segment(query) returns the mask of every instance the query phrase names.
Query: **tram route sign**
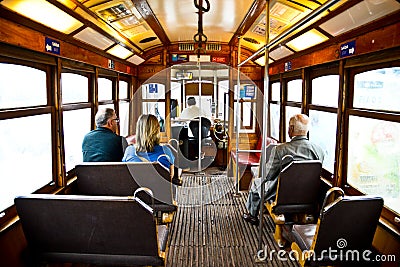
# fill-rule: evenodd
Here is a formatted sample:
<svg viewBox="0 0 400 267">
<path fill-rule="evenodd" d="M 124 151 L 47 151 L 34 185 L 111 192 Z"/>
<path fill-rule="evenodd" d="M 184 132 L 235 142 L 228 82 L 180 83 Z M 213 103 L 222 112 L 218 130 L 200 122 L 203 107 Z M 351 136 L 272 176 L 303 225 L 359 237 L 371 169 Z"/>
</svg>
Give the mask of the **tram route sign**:
<svg viewBox="0 0 400 267">
<path fill-rule="evenodd" d="M 60 42 L 56 40 L 52 39 L 48 37 L 45 37 L 45 51 L 50 53 L 60 55 Z"/>
<path fill-rule="evenodd" d="M 343 44 L 340 47 L 340 56 L 341 58 L 351 56 L 355 54 L 356 42 L 354 39 L 353 41 Z"/>
</svg>

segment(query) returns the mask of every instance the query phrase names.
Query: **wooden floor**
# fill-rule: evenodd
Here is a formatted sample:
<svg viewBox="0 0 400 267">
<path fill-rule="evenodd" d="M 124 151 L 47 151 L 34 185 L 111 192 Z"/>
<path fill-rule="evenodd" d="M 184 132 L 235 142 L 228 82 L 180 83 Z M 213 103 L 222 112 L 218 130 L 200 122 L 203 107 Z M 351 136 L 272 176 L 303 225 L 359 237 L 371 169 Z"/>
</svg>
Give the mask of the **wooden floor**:
<svg viewBox="0 0 400 267">
<path fill-rule="evenodd" d="M 232 178 L 228 178 L 223 173 L 205 173 L 183 175 L 183 186 L 179 188 L 177 198 L 179 205 L 177 213 L 171 226 L 170 233 L 169 247 L 167 253 L 166 266 L 170 267 L 207 266 L 275 266 L 299 266 L 296 261 L 291 261 L 286 254 L 287 261 L 278 260 L 278 253 L 279 249 L 273 238 L 274 227 L 272 221 L 268 215 L 264 215 L 262 248 L 267 247 L 266 251 L 273 256 L 261 262 L 255 262 L 258 249 L 258 228 L 244 221 L 240 216 L 246 211 L 245 204 L 248 193 L 241 193 L 238 197 L 234 193 L 234 182 Z"/>
</svg>

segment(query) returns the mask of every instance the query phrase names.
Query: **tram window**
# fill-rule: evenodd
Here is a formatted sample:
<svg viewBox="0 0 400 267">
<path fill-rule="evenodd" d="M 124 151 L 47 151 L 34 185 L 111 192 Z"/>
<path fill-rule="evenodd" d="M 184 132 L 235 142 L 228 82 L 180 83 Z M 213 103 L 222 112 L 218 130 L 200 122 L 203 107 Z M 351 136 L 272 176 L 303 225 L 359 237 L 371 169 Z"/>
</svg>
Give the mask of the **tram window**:
<svg viewBox="0 0 400 267">
<path fill-rule="evenodd" d="M 91 122 L 91 112 L 89 108 L 85 109 L 63 111 L 63 119 L 64 139 L 65 157 L 65 161 L 66 171 L 72 170 L 75 166 L 83 161 L 82 150 L 82 143 L 84 136 L 92 129 L 90 128 Z M 79 122 L 79 127 L 76 127 L 77 122 Z"/>
<path fill-rule="evenodd" d="M 165 87 L 163 84 L 151 83 L 149 84 L 143 84 L 142 87 L 142 98 L 145 99 L 165 99 Z"/>
<path fill-rule="evenodd" d="M 239 104 L 239 111 L 241 124 L 240 125 L 240 132 L 255 132 L 255 124 L 256 104 L 253 100 L 257 98 L 257 92 L 258 88 L 253 84 L 245 84 L 240 86 L 240 90 L 239 95 L 240 99 Z M 237 99 L 234 99 L 234 123 L 236 128 L 236 123 L 237 119 L 236 116 L 237 104 Z M 237 87 L 235 84 L 235 90 L 237 93 Z"/>
<path fill-rule="evenodd" d="M 393 122 L 355 116 L 350 115 L 349 118 L 348 163 L 347 174 L 347 183 L 364 193 L 382 196 L 387 207 L 400 214 L 400 174 L 399 170 L 400 162 L 400 123 Z"/>
<path fill-rule="evenodd" d="M 112 100 L 112 82 L 110 79 L 104 78 L 98 78 L 98 99 L 99 101 Z"/>
<path fill-rule="evenodd" d="M 354 78 L 354 96 L 353 107 L 358 108 L 363 108 L 379 110 L 396 111 L 400 111 L 400 91 L 398 88 L 398 82 L 400 78 L 400 67 L 393 67 L 391 68 L 386 68 L 378 69 L 356 74 Z"/>
<path fill-rule="evenodd" d="M 142 84 L 142 98 L 146 101 L 142 103 L 142 114 L 151 114 L 155 115 L 158 119 L 160 124 L 161 132 L 165 132 L 165 121 L 166 117 L 165 112 L 165 85 L 157 83 L 151 83 L 147 84 Z"/>
<path fill-rule="evenodd" d="M 120 129 L 120 135 L 123 136 L 128 136 L 129 134 L 129 102 L 124 102 L 120 101 L 119 106 L 119 115 L 120 121 L 119 125 Z"/>
<path fill-rule="evenodd" d="M 280 82 L 276 82 L 271 85 L 272 90 L 271 95 L 271 101 L 278 101 L 279 103 L 280 99 Z"/>
<path fill-rule="evenodd" d="M 280 105 L 271 103 L 270 106 L 270 133 L 271 137 L 277 140 L 279 140 L 279 132 L 280 114 Z"/>
<path fill-rule="evenodd" d="M 181 102 L 181 83 L 172 81 L 171 84 L 171 98 L 177 101 L 175 102 L 176 106 L 172 107 L 174 106 L 171 106 L 171 118 L 178 117 L 179 117 L 181 108 L 182 107 Z M 175 108 L 175 111 L 173 111 L 173 108 Z M 172 101 L 171 104 L 172 105 Z"/>
<path fill-rule="evenodd" d="M 118 99 L 128 99 L 128 82 L 124 81 L 119 81 L 119 94 Z"/>
<path fill-rule="evenodd" d="M 339 75 L 327 75 L 319 77 L 312 79 L 312 104 L 319 105 L 319 106 L 338 107 L 339 85 Z"/>
<path fill-rule="evenodd" d="M 146 102 L 142 103 L 142 110 L 143 114 L 152 114 L 156 116 L 159 122 L 160 126 L 160 131 L 163 132 L 165 131 L 165 102 Z"/>
<path fill-rule="evenodd" d="M 45 105 L 47 104 L 46 79 L 46 72 L 35 68 L 25 66 L 10 64 L 0 63 L 0 109 Z M 23 73 L 23 79 L 21 79 L 21 73 Z"/>
<path fill-rule="evenodd" d="M 88 77 L 82 75 L 71 73 L 62 73 L 61 76 L 62 99 L 62 103 L 66 103 L 87 102 L 88 100 Z"/>
<path fill-rule="evenodd" d="M 51 114 L 44 114 L 32 116 L 12 119 L 0 120 L 0 145 L 1 149 L 0 156 L 0 187 L 0 210 L 4 210 L 13 204 L 14 198 L 18 195 L 28 194 L 33 192 L 52 181 L 52 157 Z"/>
<path fill-rule="evenodd" d="M 286 126 L 285 130 L 286 134 L 286 139 L 287 141 L 291 139 L 290 138 L 288 134 L 289 122 L 290 118 L 296 114 L 302 113 L 301 112 L 301 108 L 298 107 L 286 106 Z"/>
<path fill-rule="evenodd" d="M 302 98 L 302 80 L 300 79 L 295 79 L 297 80 L 292 80 L 287 83 L 287 101 L 300 102 L 301 104 Z"/>
<path fill-rule="evenodd" d="M 319 145 L 323 150 L 325 154 L 323 165 L 323 168 L 333 174 L 334 172 L 335 152 L 336 140 L 336 136 L 337 114 L 335 113 L 324 112 L 315 110 L 309 110 L 310 123 L 309 136 L 310 140 Z"/>
<path fill-rule="evenodd" d="M 223 121 L 225 112 L 227 112 L 225 120 L 226 119 L 227 121 L 229 107 L 228 96 L 224 96 L 229 92 L 229 80 L 218 81 L 218 100 L 217 98 L 218 103 L 216 106 L 216 115 L 215 117 Z M 225 97 L 226 106 L 224 106 L 224 99 Z"/>
</svg>

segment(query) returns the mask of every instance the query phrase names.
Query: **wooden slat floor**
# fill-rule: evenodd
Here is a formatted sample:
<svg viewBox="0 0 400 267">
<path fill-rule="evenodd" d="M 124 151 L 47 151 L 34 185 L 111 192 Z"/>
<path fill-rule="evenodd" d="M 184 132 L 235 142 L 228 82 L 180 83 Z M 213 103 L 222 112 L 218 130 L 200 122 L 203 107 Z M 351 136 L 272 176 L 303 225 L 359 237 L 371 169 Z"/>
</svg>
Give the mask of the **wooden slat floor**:
<svg viewBox="0 0 400 267">
<path fill-rule="evenodd" d="M 278 260 L 278 253 L 271 253 L 271 249 L 278 252 L 279 248 L 273 238 L 274 226 L 272 221 L 268 215 L 264 214 L 263 233 L 263 243 L 262 248 L 266 245 L 268 254 L 273 256 L 260 263 L 255 260 L 258 249 L 258 228 L 244 221 L 240 216 L 246 211 L 245 204 L 248 193 L 241 193 L 238 197 L 234 193 L 234 180 L 223 175 L 212 175 L 201 173 L 199 174 L 184 174 L 183 179 L 183 186 L 178 189 L 177 199 L 179 207 L 170 229 L 169 247 L 167 252 L 166 263 L 167 267 L 207 266 L 211 267 L 230 266 L 278 266 L 282 267 L 291 266 L 299 266 L 297 262 L 290 260 L 286 253 L 287 261 Z"/>
</svg>

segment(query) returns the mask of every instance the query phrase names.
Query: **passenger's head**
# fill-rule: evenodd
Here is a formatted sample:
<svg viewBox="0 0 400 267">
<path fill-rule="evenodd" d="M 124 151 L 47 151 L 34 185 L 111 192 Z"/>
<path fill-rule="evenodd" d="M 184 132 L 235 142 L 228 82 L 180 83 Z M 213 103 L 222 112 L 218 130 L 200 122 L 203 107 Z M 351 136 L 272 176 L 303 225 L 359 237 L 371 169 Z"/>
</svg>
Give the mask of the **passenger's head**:
<svg viewBox="0 0 400 267">
<path fill-rule="evenodd" d="M 189 97 L 187 100 L 187 105 L 190 106 L 196 105 L 196 101 L 194 97 Z"/>
<path fill-rule="evenodd" d="M 157 119 L 154 115 L 150 114 L 142 114 L 139 118 L 136 125 L 136 150 L 139 152 L 149 152 L 154 150 L 154 146 L 159 144 L 160 140 L 160 127 L 159 123 Z"/>
<path fill-rule="evenodd" d="M 95 119 L 96 127 L 104 127 L 116 132 L 117 130 L 119 120 L 116 115 L 115 111 L 111 108 L 103 108 L 105 109 L 100 109 L 96 114 Z"/>
<path fill-rule="evenodd" d="M 294 137 L 295 136 L 303 136 L 307 135 L 308 131 L 309 119 L 307 115 L 303 114 L 297 114 L 293 116 L 292 116 L 289 121 L 289 126 L 288 133 L 290 138 Z"/>
</svg>

